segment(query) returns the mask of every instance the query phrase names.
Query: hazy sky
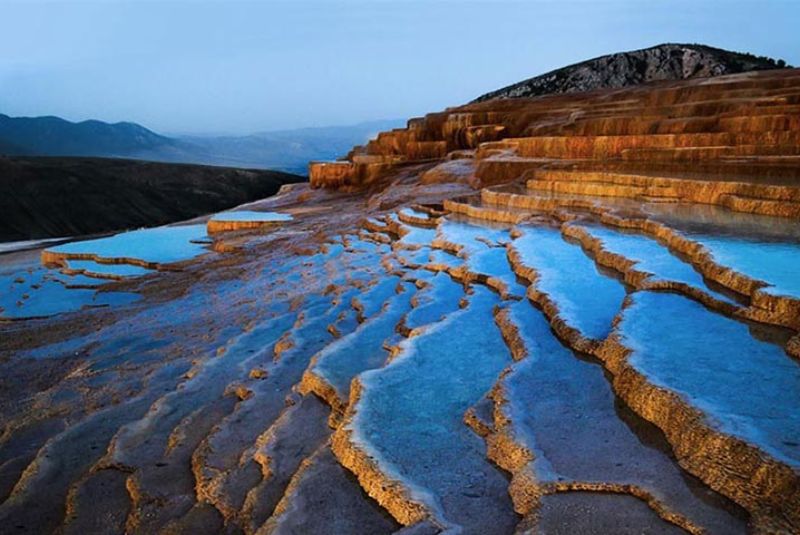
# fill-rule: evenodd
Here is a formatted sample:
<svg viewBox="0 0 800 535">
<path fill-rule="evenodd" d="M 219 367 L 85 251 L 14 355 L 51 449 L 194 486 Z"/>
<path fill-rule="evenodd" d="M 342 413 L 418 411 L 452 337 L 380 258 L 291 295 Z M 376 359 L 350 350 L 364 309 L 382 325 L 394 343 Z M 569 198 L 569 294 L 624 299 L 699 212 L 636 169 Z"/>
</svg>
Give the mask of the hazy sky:
<svg viewBox="0 0 800 535">
<path fill-rule="evenodd" d="M 96 118 L 108 121 L 132 120 L 164 133 L 239 133 L 306 126 L 349 124 L 372 119 L 411 117 L 467 101 L 482 93 L 564 65 L 611 52 L 647 47 L 662 42 L 699 42 L 730 49 L 783 58 L 793 65 L 800 65 L 800 0 L 672 0 L 563 1 L 551 0 L 465 2 L 453 0 L 383 0 L 204 1 L 108 0 L 91 2 L 0 1 L 0 112 L 12 115 L 57 115 L 73 120 Z"/>
</svg>

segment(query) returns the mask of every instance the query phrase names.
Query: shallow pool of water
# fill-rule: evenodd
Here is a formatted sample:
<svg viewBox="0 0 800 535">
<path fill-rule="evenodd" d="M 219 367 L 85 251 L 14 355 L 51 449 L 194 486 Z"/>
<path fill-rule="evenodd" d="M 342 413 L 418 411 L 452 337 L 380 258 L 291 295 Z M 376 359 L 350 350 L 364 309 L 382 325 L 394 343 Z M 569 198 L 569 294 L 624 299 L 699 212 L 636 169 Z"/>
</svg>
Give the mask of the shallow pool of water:
<svg viewBox="0 0 800 535">
<path fill-rule="evenodd" d="M 55 252 L 70 255 L 96 255 L 101 258 L 110 259 L 133 259 L 155 264 L 169 264 L 188 260 L 209 251 L 204 245 L 192 242 L 196 240 L 204 240 L 206 236 L 206 225 L 187 225 L 185 226 L 165 226 L 131 231 L 104 238 L 69 243 L 49 249 Z"/>
<path fill-rule="evenodd" d="M 709 423 L 722 431 L 756 445 L 774 457 L 795 467 L 800 466 L 800 366 L 786 355 L 781 346 L 758 340 L 751 335 L 747 325 L 710 311 L 694 301 L 675 294 L 648 292 L 634 294 L 634 302 L 625 312 L 619 328 L 622 343 L 633 351 L 628 361 L 656 384 L 677 392 L 706 415 Z"/>
<path fill-rule="evenodd" d="M 512 533 L 517 521 L 508 496 L 507 479 L 486 459 L 484 442 L 463 424 L 463 415 L 493 384 L 501 370 L 511 362 L 510 354 L 493 322 L 492 309 L 500 301 L 492 291 L 477 286 L 467 308 L 451 314 L 447 319 L 423 334 L 403 342 L 401 354 L 385 368 L 368 372 L 361 376 L 365 387 L 353 423 L 354 439 L 372 455 L 385 473 L 406 483 L 417 498 L 425 503 L 444 521 L 463 528 L 465 533 Z"/>
<path fill-rule="evenodd" d="M 766 282 L 770 285 L 761 290 L 765 292 L 800 299 L 800 244 L 794 243 L 767 241 L 767 242 L 728 236 L 694 235 L 691 237 L 701 243 L 710 251 L 716 262 L 752 278 Z"/>
<path fill-rule="evenodd" d="M 671 253 L 668 248 L 655 239 L 645 235 L 623 232 L 597 225 L 580 225 L 590 234 L 603 242 L 604 249 L 612 253 L 620 255 L 637 263 L 635 270 L 651 273 L 654 280 L 681 282 L 699 289 L 720 300 L 731 301 L 724 295 L 716 292 L 707 286 L 701 274 L 696 271 L 692 266 Z"/>
<path fill-rule="evenodd" d="M 438 227 L 438 233 L 445 241 L 463 246 L 462 252 L 468 256 L 485 250 L 491 246 L 499 246 L 509 241 L 509 226 L 496 223 L 487 222 L 483 224 L 477 224 L 465 219 L 460 219 L 449 215 L 448 218 L 440 223 Z"/>
<path fill-rule="evenodd" d="M 217 221 L 250 222 L 283 222 L 290 221 L 294 218 L 289 214 L 274 212 L 263 212 L 242 210 L 242 211 L 221 212 L 214 215 L 210 220 Z"/>
<path fill-rule="evenodd" d="M 549 227 L 528 225 L 520 228 L 525 234 L 514 241 L 513 246 L 518 252 L 523 264 L 536 270 L 538 278 L 535 284 L 540 291 L 549 295 L 559 307 L 561 317 L 570 325 L 578 330 L 586 337 L 600 340 L 605 338 L 611 330 L 611 324 L 621 305 L 626 293 L 623 284 L 617 280 L 601 273 L 594 262 L 584 252 L 580 246 L 564 240 L 559 230 Z"/>
<path fill-rule="evenodd" d="M 527 288 L 518 282 L 516 274 L 513 271 L 509 263 L 505 247 L 492 247 L 473 254 L 468 257 L 467 262 L 470 271 L 497 279 L 504 283 L 509 294 L 518 297 L 524 297 Z"/>
<path fill-rule="evenodd" d="M 337 391 L 343 400 L 348 399 L 350 383 L 353 377 L 366 370 L 383 366 L 388 356 L 388 352 L 384 347 L 384 341 L 392 336 L 400 319 L 409 309 L 414 290 L 412 285 L 405 283 L 403 293 L 394 294 L 385 301 L 386 307 L 382 312 L 363 323 L 354 331 L 330 344 L 321 351 L 313 370 L 325 378 Z"/>
<path fill-rule="evenodd" d="M 435 237 L 435 229 L 415 226 L 406 224 L 403 224 L 405 228 L 408 232 L 402 236 L 398 243 L 408 246 L 428 246 Z"/>
<path fill-rule="evenodd" d="M 89 260 L 68 260 L 67 265 L 68 269 L 79 271 L 88 276 L 92 275 L 118 277 L 136 277 L 145 275 L 153 272 L 153 270 L 128 264 L 105 264 L 99 263 Z"/>
<path fill-rule="evenodd" d="M 131 303 L 139 299 L 140 295 L 124 292 L 111 292 L 99 291 L 91 287 L 101 285 L 102 281 L 81 276 L 69 276 L 51 271 L 41 267 L 25 264 L 26 267 L 18 266 L 5 268 L 0 273 L 0 318 L 17 319 L 52 316 L 61 313 L 76 311 L 87 306 L 107 306 Z"/>
<path fill-rule="evenodd" d="M 465 295 L 463 284 L 454 280 L 444 272 L 440 272 L 427 279 L 428 286 L 419 291 L 416 299 L 418 304 L 406 315 L 405 324 L 410 329 L 416 329 L 440 321 L 447 315 L 457 310 L 461 300 Z"/>
<path fill-rule="evenodd" d="M 529 353 L 528 357 L 515 364 L 504 380 L 507 403 L 502 409 L 509 418 L 513 439 L 534 452 L 533 469 L 539 482 L 579 481 L 637 485 L 659 497 L 671 509 L 687 516 L 713 533 L 745 533 L 745 521 L 730 512 L 729 502 L 683 471 L 672 457 L 670 447 L 657 428 L 639 418 L 617 400 L 601 365 L 578 356 L 558 341 L 544 315 L 526 301 L 510 304 L 508 313 Z"/>
</svg>

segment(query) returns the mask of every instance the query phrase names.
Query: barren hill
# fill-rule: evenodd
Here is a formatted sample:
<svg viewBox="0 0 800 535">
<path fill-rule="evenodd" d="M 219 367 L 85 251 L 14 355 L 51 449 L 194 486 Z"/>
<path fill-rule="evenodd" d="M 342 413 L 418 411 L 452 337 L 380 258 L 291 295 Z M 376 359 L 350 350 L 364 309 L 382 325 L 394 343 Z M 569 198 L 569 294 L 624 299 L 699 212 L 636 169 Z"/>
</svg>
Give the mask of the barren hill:
<svg viewBox="0 0 800 535">
<path fill-rule="evenodd" d="M 787 64 L 782 60 L 729 51 L 704 45 L 690 44 L 662 44 L 650 48 L 607 55 L 564 67 L 508 86 L 485 94 L 477 98 L 474 102 L 500 98 L 524 98 L 548 94 L 581 92 L 604 88 L 621 88 L 654 81 L 675 80 L 708 77 L 752 71 L 784 68 Z"/>
</svg>

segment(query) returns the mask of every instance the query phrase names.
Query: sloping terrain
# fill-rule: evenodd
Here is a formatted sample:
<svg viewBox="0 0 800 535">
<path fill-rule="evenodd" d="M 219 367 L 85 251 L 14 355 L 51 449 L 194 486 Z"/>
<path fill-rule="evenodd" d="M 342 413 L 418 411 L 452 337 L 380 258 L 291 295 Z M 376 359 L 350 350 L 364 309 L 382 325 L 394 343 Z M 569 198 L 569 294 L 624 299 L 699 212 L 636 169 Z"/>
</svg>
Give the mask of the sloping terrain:
<svg viewBox="0 0 800 535">
<path fill-rule="evenodd" d="M 585 94 L 485 102 L 426 116 L 352 151 L 347 161 L 314 164 L 310 184 L 290 185 L 274 197 L 213 218 L 219 222 L 161 227 L 1 256 L 0 285 L 13 291 L 0 301 L 0 523 L 22 533 L 444 533 L 490 534 L 795 533 L 800 529 L 800 231 L 797 127 L 800 73 L 788 69 Z M 25 315 L 76 294 L 70 307 Z"/>
<path fill-rule="evenodd" d="M 308 162 L 317 159 L 333 159 L 344 155 L 353 145 L 365 142 L 381 130 L 401 125 L 401 121 L 383 120 L 344 126 L 325 127 L 266 132 L 240 136 L 164 136 L 135 123 L 125 122 L 112 124 L 94 120 L 73 122 L 56 117 L 10 117 L 0 113 L 0 155 L 19 156 L 84 156 L 134 159 L 175 163 L 184 163 L 279 170 L 299 174 L 305 174 Z"/>
<path fill-rule="evenodd" d="M 0 138 L 11 146 L 4 146 L 4 154 L 15 155 L 48 156 L 129 156 L 163 147 L 175 147 L 174 141 L 167 137 L 159 135 L 135 123 L 125 122 L 113 124 L 92 120 L 75 123 L 54 116 L 30 118 L 26 117 L 11 117 L 0 113 Z"/>
<path fill-rule="evenodd" d="M 667 43 L 644 49 L 606 55 L 555 70 L 482 95 L 474 101 L 478 102 L 500 98 L 527 98 L 550 94 L 585 92 L 600 89 L 629 87 L 649 82 L 701 78 L 761 70 L 768 70 L 787 67 L 785 61 L 729 51 L 704 45 Z"/>
<path fill-rule="evenodd" d="M 206 214 L 272 195 L 284 184 L 302 181 L 303 177 L 280 172 L 146 162 L 130 160 L 87 158 L 0 158 L 0 188 L 5 194 L 0 198 L 0 240 L 7 241 L 81 235 L 135 227 L 160 225 Z"/>
</svg>

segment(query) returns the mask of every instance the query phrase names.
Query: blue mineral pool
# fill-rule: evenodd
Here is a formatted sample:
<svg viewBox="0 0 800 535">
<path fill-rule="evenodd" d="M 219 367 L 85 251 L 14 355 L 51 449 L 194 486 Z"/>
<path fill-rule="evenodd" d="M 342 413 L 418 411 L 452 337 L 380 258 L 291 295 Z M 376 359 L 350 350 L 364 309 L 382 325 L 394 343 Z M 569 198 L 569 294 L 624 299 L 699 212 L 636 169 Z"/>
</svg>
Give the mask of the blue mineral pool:
<svg viewBox="0 0 800 535">
<path fill-rule="evenodd" d="M 221 212 L 214 215 L 210 220 L 219 221 L 248 222 L 262 222 L 267 223 L 276 222 L 274 223 L 290 221 L 294 218 L 289 214 L 274 212 L 263 212 L 242 210 L 242 211 Z"/>
<path fill-rule="evenodd" d="M 745 522 L 728 512 L 724 499 L 684 472 L 673 458 L 666 442 L 657 448 L 636 433 L 644 431 L 633 415 L 621 415 L 616 397 L 600 363 L 582 359 L 558 341 L 543 313 L 523 300 L 508 306 L 509 319 L 516 327 L 528 354 L 527 358 L 515 364 L 503 380 L 506 403 L 502 409 L 509 422 L 511 435 L 515 442 L 526 447 L 534 453 L 532 468 L 538 482 L 572 481 L 635 484 L 659 497 L 670 509 L 686 516 L 712 533 L 745 533 Z"/>
<path fill-rule="evenodd" d="M 428 285 L 418 293 L 416 306 L 406 315 L 405 324 L 410 329 L 416 329 L 426 325 L 440 321 L 445 317 L 459 308 L 460 301 L 465 295 L 463 284 L 455 281 L 444 272 L 439 272 L 427 280 Z"/>
<path fill-rule="evenodd" d="M 596 225 L 579 225 L 594 237 L 602 241 L 604 249 L 612 253 L 620 255 L 635 262 L 637 270 L 653 274 L 651 278 L 658 280 L 684 283 L 699 289 L 716 298 L 726 301 L 731 301 L 727 297 L 716 292 L 707 286 L 701 274 L 695 270 L 692 266 L 671 253 L 668 248 L 653 238 L 641 234 L 627 233 Z"/>
<path fill-rule="evenodd" d="M 132 259 L 153 264 L 169 264 L 188 260 L 209 251 L 203 244 L 192 242 L 196 240 L 203 240 L 207 238 L 205 225 L 188 225 L 184 226 L 167 226 L 143 229 L 126 232 L 103 238 L 69 243 L 48 250 L 69 255 L 95 255 L 99 258 L 108 259 Z"/>
<path fill-rule="evenodd" d="M 763 291 L 800 299 L 800 225 L 793 219 L 734 212 L 719 207 L 706 205 L 668 204 L 651 203 L 643 205 L 650 218 L 667 225 L 705 246 L 718 263 L 750 277 L 761 280 L 769 284 Z"/>
<path fill-rule="evenodd" d="M 406 207 L 400 210 L 403 215 L 420 219 L 429 219 L 429 215 L 427 212 L 423 212 L 410 207 Z"/>
<path fill-rule="evenodd" d="M 11 319 L 38 318 L 79 310 L 83 307 L 121 305 L 136 301 L 141 296 L 133 293 L 99 291 L 91 286 L 99 286 L 103 282 L 78 275 L 74 277 L 55 273 L 39 266 L 31 266 L 24 270 L 18 266 L 6 268 L 0 272 L 0 318 Z"/>
<path fill-rule="evenodd" d="M 435 229 L 414 226 L 403 223 L 403 228 L 408 231 L 407 233 L 402 236 L 398 243 L 408 246 L 414 247 L 419 246 L 428 246 L 434 238 L 436 233 Z"/>
<path fill-rule="evenodd" d="M 410 307 L 410 300 L 414 293 L 412 285 L 405 283 L 402 294 L 395 294 L 386 301 L 387 307 L 376 316 L 362 324 L 354 331 L 328 345 L 319 353 L 313 370 L 324 378 L 335 388 L 341 399 L 346 400 L 349 395 L 349 389 L 352 378 L 366 370 L 383 366 L 388 356 L 388 352 L 384 347 L 383 342 L 392 336 L 399 321 Z"/>
<path fill-rule="evenodd" d="M 449 252 L 439 249 L 432 249 L 430 252 L 430 263 L 436 265 L 442 265 L 451 268 L 458 268 L 464 264 L 464 259 Z"/>
<path fill-rule="evenodd" d="M 495 223 L 486 222 L 480 225 L 457 219 L 453 219 L 452 217 L 443 221 L 438 225 L 438 235 L 449 242 L 461 245 L 465 254 L 470 255 L 485 250 L 490 245 L 500 245 L 510 240 L 508 226 Z"/>
<path fill-rule="evenodd" d="M 416 249 L 398 249 L 395 254 L 398 259 L 402 261 L 403 264 L 413 266 L 424 266 L 430 262 L 430 255 L 431 249 L 426 246 Z"/>
<path fill-rule="evenodd" d="M 367 289 L 357 298 L 363 307 L 363 314 L 367 319 L 379 313 L 391 297 L 396 294 L 398 285 L 401 281 L 400 277 L 394 276 L 384 276 Z"/>
<path fill-rule="evenodd" d="M 705 246 L 711 253 L 716 262 L 752 278 L 766 282 L 770 285 L 761 290 L 765 292 L 800 299 L 800 244 L 794 243 L 764 241 L 728 236 L 694 235 L 692 238 Z"/>
<path fill-rule="evenodd" d="M 578 329 L 585 337 L 601 340 L 610 332 L 613 319 L 620 309 L 626 292 L 622 283 L 601 273 L 594 262 L 584 252 L 580 246 L 565 241 L 558 229 L 540 226 L 523 226 L 524 235 L 514 241 L 513 245 L 519 254 L 523 264 L 536 270 L 538 278 L 535 284 L 538 290 L 548 295 L 557 304 L 562 318 L 571 326 Z"/>
<path fill-rule="evenodd" d="M 629 360 L 630 364 L 647 376 L 653 383 L 676 392 L 705 414 L 709 424 L 724 432 L 750 442 L 776 458 L 798 468 L 800 463 L 800 366 L 786 355 L 782 347 L 756 339 L 750 333 L 747 325 L 712 312 L 695 302 L 676 294 L 648 292 L 634 293 L 634 303 L 625 311 L 621 324 L 617 327 L 623 344 L 632 350 Z"/>
<path fill-rule="evenodd" d="M 509 263 L 505 247 L 488 247 L 484 250 L 473 254 L 468 257 L 467 262 L 470 271 L 480 274 L 483 274 L 501 281 L 506 285 L 507 292 L 511 295 L 521 297 L 525 295 L 526 287 L 519 283 L 516 276 Z"/>
<path fill-rule="evenodd" d="M 390 478 L 401 481 L 410 489 L 414 498 L 424 503 L 442 521 L 454 527 L 460 526 L 467 533 L 512 533 L 517 522 L 508 494 L 508 479 L 486 459 L 484 442 L 463 424 L 462 419 L 465 411 L 474 404 L 490 389 L 505 366 L 511 363 L 510 354 L 493 320 L 492 309 L 500 301 L 494 292 L 479 286 L 471 297 L 468 308 L 450 314 L 446 320 L 401 344 L 401 354 L 386 367 L 366 372 L 360 376 L 364 386 L 351 426 L 355 442 L 369 454 Z"/>
<path fill-rule="evenodd" d="M 110 277 L 121 277 L 125 278 L 142 276 L 153 272 L 153 270 L 128 264 L 105 264 L 99 263 L 89 260 L 68 260 L 67 265 L 68 269 L 81 272 L 87 276 Z"/>
</svg>

